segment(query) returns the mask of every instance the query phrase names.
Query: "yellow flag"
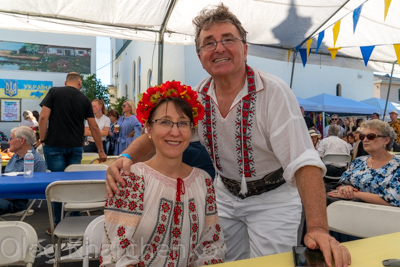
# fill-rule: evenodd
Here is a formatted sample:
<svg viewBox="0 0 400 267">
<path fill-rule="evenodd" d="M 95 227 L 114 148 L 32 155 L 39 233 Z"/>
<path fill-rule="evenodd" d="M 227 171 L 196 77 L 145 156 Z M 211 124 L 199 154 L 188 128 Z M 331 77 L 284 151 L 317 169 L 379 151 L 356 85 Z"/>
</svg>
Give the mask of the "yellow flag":
<svg viewBox="0 0 400 267">
<path fill-rule="evenodd" d="M 400 44 L 395 44 L 393 45 L 396 53 L 398 63 L 400 66 Z"/>
<path fill-rule="evenodd" d="M 384 20 L 386 20 L 386 18 L 391 2 L 391 0 L 385 0 L 385 5 L 384 16 Z"/>
<path fill-rule="evenodd" d="M 291 50 L 288 50 L 288 54 L 287 65 L 289 65 L 290 58 L 291 54 Z"/>
<path fill-rule="evenodd" d="M 339 20 L 340 21 L 336 22 L 333 28 L 334 45 L 335 46 L 339 33 L 340 29 L 340 25 L 341 21 Z"/>
<path fill-rule="evenodd" d="M 331 48 L 326 48 L 330 51 L 332 59 L 334 62 L 337 52 L 337 51 L 341 49 L 341 47 L 329 47 Z"/>
<path fill-rule="evenodd" d="M 313 40 L 314 39 L 309 39 L 309 41 L 308 39 L 306 43 L 307 47 L 307 61 L 308 59 L 310 50 L 311 44 Z"/>
</svg>

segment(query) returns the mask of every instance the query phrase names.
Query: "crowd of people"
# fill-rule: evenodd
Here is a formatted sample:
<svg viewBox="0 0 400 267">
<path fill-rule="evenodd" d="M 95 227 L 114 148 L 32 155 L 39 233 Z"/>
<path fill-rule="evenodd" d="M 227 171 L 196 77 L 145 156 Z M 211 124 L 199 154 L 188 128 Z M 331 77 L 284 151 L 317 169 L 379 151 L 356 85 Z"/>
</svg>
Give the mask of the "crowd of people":
<svg viewBox="0 0 400 267">
<path fill-rule="evenodd" d="M 134 130 L 127 130 L 135 127 L 136 132 L 140 133 L 141 127 L 136 119 L 135 110 L 124 108 L 127 102 L 133 107 L 132 101 L 126 101 L 121 109 L 126 113 L 123 115 L 130 119 L 120 121 L 124 130 L 116 133 L 114 129 L 119 115 L 118 111 L 114 110 L 107 111 L 103 100 L 95 99 L 91 102 L 80 90 L 82 86 L 82 79 L 80 74 L 72 72 L 67 75 L 64 87 L 55 87 L 51 88 L 40 104 L 42 108 L 41 112 L 25 110 L 22 114 L 20 126 L 11 130 L 10 139 L 5 133 L 1 132 L 2 148 L 7 142 L 8 151 L 14 154 L 9 161 L 4 172 L 23 171 L 24 157 L 28 150 L 32 150 L 35 158 L 35 172 L 47 171 L 58 172 L 63 171 L 68 165 L 81 163 L 83 152 L 98 152 L 100 161 L 105 161 L 108 155 L 115 155 L 119 152 L 115 147 L 129 145 L 134 139 Z M 1 200 L 0 205 L 0 214 L 25 210 L 27 200 Z M 60 203 L 53 203 L 56 224 L 60 221 L 62 208 Z M 49 228 L 46 233 L 51 234 Z M 109 111 L 111 120 L 107 115 Z"/>
</svg>

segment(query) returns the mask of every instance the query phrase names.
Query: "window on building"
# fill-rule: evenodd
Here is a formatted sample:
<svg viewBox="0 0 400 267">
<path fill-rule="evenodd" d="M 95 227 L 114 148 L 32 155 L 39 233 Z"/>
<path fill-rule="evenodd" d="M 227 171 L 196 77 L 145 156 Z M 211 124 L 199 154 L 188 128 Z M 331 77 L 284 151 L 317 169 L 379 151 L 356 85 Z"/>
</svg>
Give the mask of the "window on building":
<svg viewBox="0 0 400 267">
<path fill-rule="evenodd" d="M 148 87 L 152 87 L 151 83 L 152 81 L 152 71 L 150 68 L 148 71 Z"/>
<path fill-rule="evenodd" d="M 398 90 L 398 101 L 400 101 L 400 87 Z"/>
<path fill-rule="evenodd" d="M 138 90 L 140 93 L 141 89 L 141 57 L 138 57 Z"/>
<path fill-rule="evenodd" d="M 342 88 L 341 84 L 337 84 L 336 89 L 336 96 L 342 96 Z"/>
<path fill-rule="evenodd" d="M 132 99 L 133 97 L 133 102 L 136 103 L 137 92 L 136 91 L 136 63 L 137 62 L 133 61 L 133 95 Z"/>
</svg>

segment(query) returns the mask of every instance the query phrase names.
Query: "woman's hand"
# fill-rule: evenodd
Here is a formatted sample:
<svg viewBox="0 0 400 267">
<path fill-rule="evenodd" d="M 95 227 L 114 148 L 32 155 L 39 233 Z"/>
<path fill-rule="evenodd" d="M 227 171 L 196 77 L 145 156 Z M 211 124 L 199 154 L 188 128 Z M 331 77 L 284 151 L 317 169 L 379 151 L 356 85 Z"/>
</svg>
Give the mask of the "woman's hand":
<svg viewBox="0 0 400 267">
<path fill-rule="evenodd" d="M 328 195 L 328 196 L 337 198 L 348 199 L 353 199 L 354 197 L 354 192 L 358 192 L 359 190 L 351 186 L 347 185 L 343 186 L 341 186 L 332 191 L 327 193 Z"/>
<path fill-rule="evenodd" d="M 133 131 L 131 131 L 129 135 L 128 136 L 128 137 L 132 137 L 133 138 L 135 134 L 135 133 L 134 129 Z"/>
</svg>

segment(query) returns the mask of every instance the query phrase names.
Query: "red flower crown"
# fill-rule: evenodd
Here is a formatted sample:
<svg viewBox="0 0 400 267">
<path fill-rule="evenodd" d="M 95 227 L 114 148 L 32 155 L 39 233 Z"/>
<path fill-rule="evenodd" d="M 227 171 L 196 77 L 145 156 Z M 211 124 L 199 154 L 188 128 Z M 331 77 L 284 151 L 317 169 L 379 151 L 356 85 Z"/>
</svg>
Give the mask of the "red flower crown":
<svg viewBox="0 0 400 267">
<path fill-rule="evenodd" d="M 151 111 L 160 99 L 168 97 L 179 97 L 185 100 L 191 107 L 193 118 L 194 126 L 197 126 L 199 120 L 202 120 L 204 115 L 204 108 L 201 103 L 197 99 L 197 92 L 192 90 L 190 86 L 182 85 L 177 81 L 168 81 L 158 86 L 148 88 L 146 92 L 143 94 L 141 99 L 138 104 L 136 111 L 137 115 L 137 119 L 144 125 L 148 122 L 148 119 Z"/>
</svg>

